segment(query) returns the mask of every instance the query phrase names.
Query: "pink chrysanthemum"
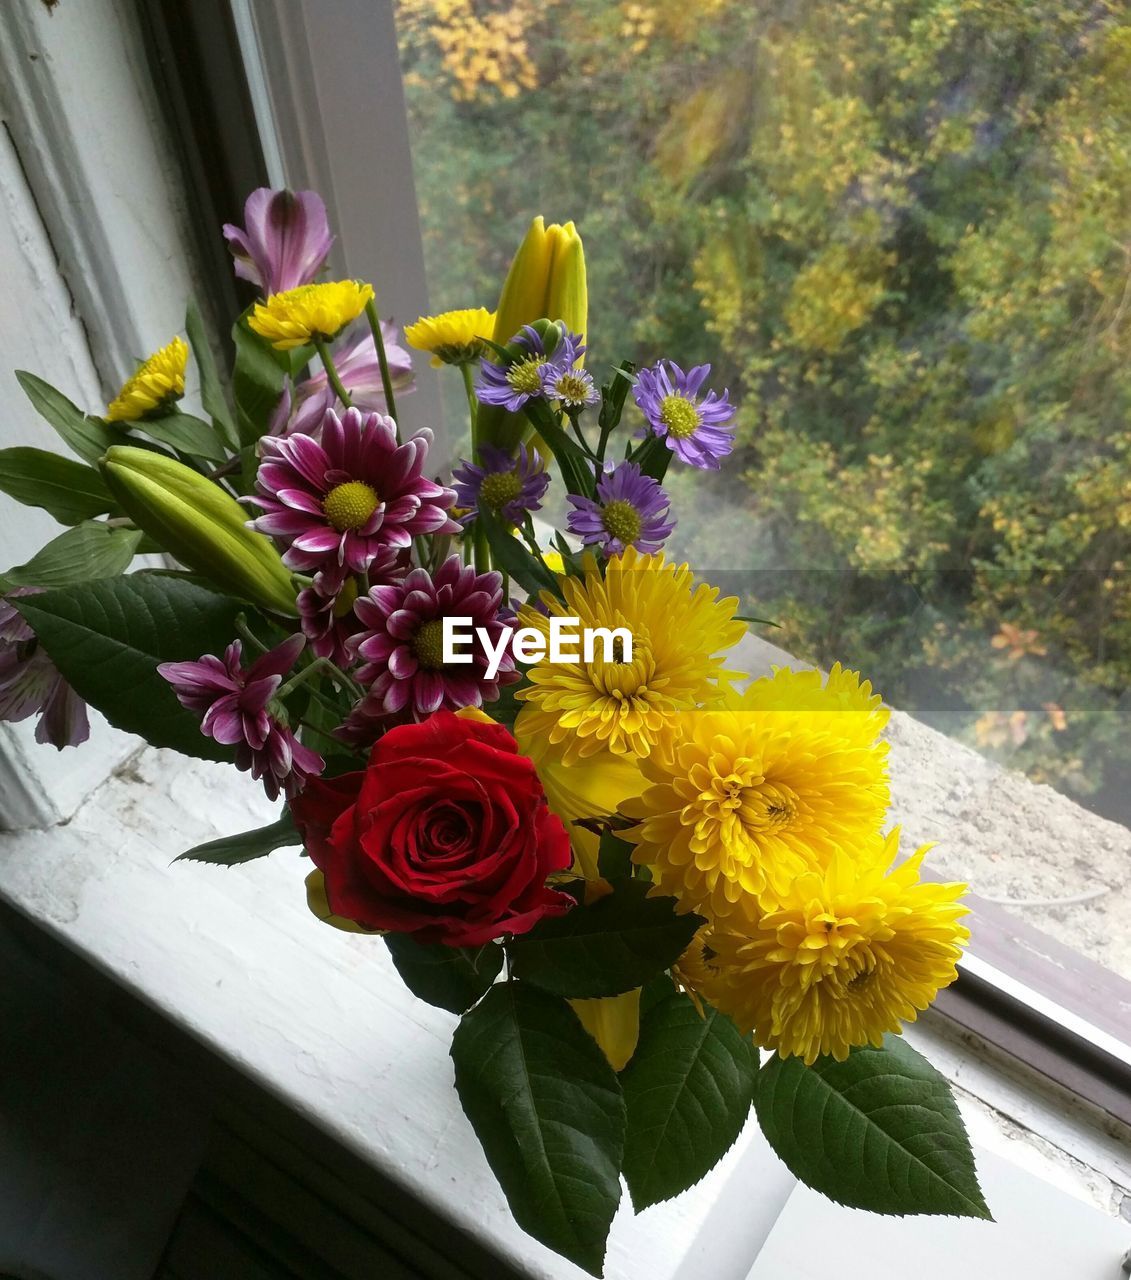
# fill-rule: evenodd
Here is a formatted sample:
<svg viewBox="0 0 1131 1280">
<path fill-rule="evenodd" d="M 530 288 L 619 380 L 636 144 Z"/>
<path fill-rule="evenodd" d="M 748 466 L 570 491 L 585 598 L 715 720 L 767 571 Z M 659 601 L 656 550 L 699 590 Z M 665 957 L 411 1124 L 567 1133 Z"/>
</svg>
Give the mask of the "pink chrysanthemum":
<svg viewBox="0 0 1131 1280">
<path fill-rule="evenodd" d="M 510 651 L 504 653 L 496 675 L 487 677 L 488 657 L 478 636 L 460 651 L 471 658 L 470 663 L 448 664 L 443 663 L 443 618 L 452 617 L 471 618 L 471 629 L 484 628 L 493 649 L 497 646 L 511 615 L 503 610 L 502 576 L 496 572 L 478 574 L 453 554 L 431 576 L 425 569 L 414 569 L 401 583 L 375 587 L 355 604 L 355 612 L 366 629 L 348 643 L 365 664 L 354 673 L 361 684 L 370 686 L 369 707 L 394 714 L 409 709 L 416 718 L 423 718 L 442 708 L 456 709 L 498 699 L 499 687 L 519 679 Z"/>
<path fill-rule="evenodd" d="M 421 474 L 433 436 L 425 430 L 398 446 L 394 421 L 387 416 L 350 409 L 341 418 L 330 409 L 322 420 L 320 441 L 304 434 L 262 440 L 263 457 L 257 475 L 257 495 L 249 500 L 264 511 L 249 526 L 289 544 L 283 556 L 285 565 L 306 573 L 336 568 L 349 572 L 364 572 L 385 547 L 408 547 L 416 534 L 459 532 L 459 526 L 447 515 L 455 493 Z"/>
<path fill-rule="evenodd" d="M 315 656 L 328 659 L 344 669 L 356 659 L 346 648 L 346 641 L 362 629 L 354 611 L 354 605 L 358 596 L 358 586 L 354 577 L 333 570 L 317 573 L 311 585 L 300 592 L 296 601 L 302 629 Z M 385 584 L 401 580 L 406 571 L 405 555 L 390 547 L 384 547 L 369 567 L 367 575 L 371 584 Z"/>
</svg>

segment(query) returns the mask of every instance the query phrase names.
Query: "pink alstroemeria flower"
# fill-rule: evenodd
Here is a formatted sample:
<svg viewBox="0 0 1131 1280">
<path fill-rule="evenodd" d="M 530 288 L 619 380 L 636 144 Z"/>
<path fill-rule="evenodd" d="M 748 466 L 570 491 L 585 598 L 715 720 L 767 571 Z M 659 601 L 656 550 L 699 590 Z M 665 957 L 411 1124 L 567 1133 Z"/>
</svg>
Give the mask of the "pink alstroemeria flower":
<svg viewBox="0 0 1131 1280">
<path fill-rule="evenodd" d="M 313 282 L 324 264 L 334 239 L 329 229 L 326 208 L 321 198 L 313 191 L 294 192 L 264 187 L 254 190 L 246 201 L 244 211 L 245 228 L 224 223 L 223 234 L 234 257 L 236 275 L 259 286 L 265 295 L 286 291 Z"/>
</svg>

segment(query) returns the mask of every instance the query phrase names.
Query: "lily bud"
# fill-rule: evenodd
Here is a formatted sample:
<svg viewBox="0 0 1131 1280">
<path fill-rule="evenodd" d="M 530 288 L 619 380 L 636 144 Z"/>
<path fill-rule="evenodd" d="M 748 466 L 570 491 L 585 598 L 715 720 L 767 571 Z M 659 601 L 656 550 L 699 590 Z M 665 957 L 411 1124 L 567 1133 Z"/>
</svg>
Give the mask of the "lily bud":
<svg viewBox="0 0 1131 1280">
<path fill-rule="evenodd" d="M 133 522 L 188 568 L 203 575 L 221 589 L 277 613 L 297 617 L 296 588 L 273 543 L 267 537 L 247 527 L 247 515 L 240 506 L 222 487 L 180 462 L 151 450 L 117 445 L 108 449 L 99 466 L 110 490 Z"/>
<path fill-rule="evenodd" d="M 494 342 L 506 345 L 524 326 L 544 317 L 563 322 L 567 330 L 584 339 L 587 327 L 587 287 L 583 244 L 573 222 L 545 227 L 543 216 L 537 216 L 533 220 L 526 236 L 514 258 L 504 284 L 496 312 Z"/>
</svg>

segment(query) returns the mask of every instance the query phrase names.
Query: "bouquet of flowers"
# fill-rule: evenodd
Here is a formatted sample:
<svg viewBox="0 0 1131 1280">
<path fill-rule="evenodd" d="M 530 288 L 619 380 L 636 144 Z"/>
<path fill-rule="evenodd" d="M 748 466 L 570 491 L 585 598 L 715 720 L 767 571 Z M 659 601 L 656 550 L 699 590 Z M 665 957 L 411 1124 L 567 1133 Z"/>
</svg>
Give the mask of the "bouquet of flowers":
<svg viewBox="0 0 1131 1280">
<path fill-rule="evenodd" d="M 87 736 L 86 704 L 155 745 L 235 765 L 284 802 L 275 824 L 198 847 L 183 856 L 228 867 L 295 845 L 309 858 L 308 903 L 328 926 L 380 936 L 413 994 L 460 1017 L 451 1048 L 457 1095 L 521 1227 L 598 1276 L 624 1180 L 636 1210 L 680 1194 L 718 1163 L 754 1112 L 769 1142 L 798 1178 L 839 1202 L 883 1213 L 987 1216 L 963 1126 L 945 1080 L 898 1036 L 954 977 L 967 933 L 960 886 L 922 878 L 925 847 L 903 857 L 897 830 L 887 831 L 886 709 L 857 673 L 779 670 L 753 682 L 728 663 L 750 620 L 661 549 L 675 523 L 663 485 L 668 467 L 717 468 L 733 447 L 733 405 L 710 385 L 710 366 L 616 364 L 600 386 L 586 362 L 587 293 L 582 243 L 574 227 L 532 222 L 496 305 L 423 318 L 405 328 L 406 343 L 463 376 L 470 419 L 469 453 L 447 483 L 429 474 L 430 433 L 404 434 L 395 404 L 412 389 L 412 362 L 367 282 L 317 282 L 333 240 L 318 196 L 260 189 L 247 200 L 245 227 L 224 227 L 238 274 L 262 295 L 234 323 L 232 378 L 222 379 L 195 308 L 185 331 L 142 363 L 102 414 L 89 414 L 29 372 L 18 377 L 35 407 L 76 457 L 26 447 L 0 451 L 0 490 L 50 513 L 68 529 L 0 581 L 0 719 L 39 715 L 37 738 L 61 748 Z M 180 410 L 190 349 L 198 368 L 201 417 Z M 559 489 L 562 529 L 534 522 L 553 484 Z M 165 567 L 126 571 L 144 553 L 166 555 Z"/>
</svg>

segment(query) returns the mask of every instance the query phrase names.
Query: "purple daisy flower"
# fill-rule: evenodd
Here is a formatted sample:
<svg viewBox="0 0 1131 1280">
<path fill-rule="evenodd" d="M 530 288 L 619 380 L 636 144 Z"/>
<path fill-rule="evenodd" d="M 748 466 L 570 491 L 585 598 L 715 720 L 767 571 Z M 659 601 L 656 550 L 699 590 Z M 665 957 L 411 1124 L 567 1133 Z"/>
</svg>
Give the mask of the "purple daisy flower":
<svg viewBox="0 0 1131 1280">
<path fill-rule="evenodd" d="M 507 345 L 517 345 L 522 353 L 505 367 L 486 357 L 481 360 L 480 378 L 475 389 L 480 403 L 502 406 L 509 411 L 518 412 L 530 399 L 543 397 L 543 371 L 548 365 L 563 370 L 573 365 L 585 350 L 577 335 L 566 333 L 548 357 L 541 335 L 532 326 L 526 325 Z"/>
<path fill-rule="evenodd" d="M 347 572 L 364 572 L 385 547 L 407 547 L 417 534 L 459 532 L 459 526 L 447 515 L 455 493 L 429 480 L 421 473 L 433 435 L 425 430 L 398 446 L 393 419 L 376 413 L 364 415 L 352 407 L 341 418 L 331 409 L 323 417 L 319 441 L 305 434 L 263 439 L 256 497 L 247 498 L 264 512 L 248 525 L 289 545 L 282 558 L 287 567 L 303 572 L 338 569 Z"/>
<path fill-rule="evenodd" d="M 683 461 L 700 469 L 719 469 L 719 460 L 733 449 L 733 431 L 725 428 L 736 412 L 725 389 L 721 398 L 712 390 L 700 397 L 699 392 L 710 372 L 710 364 L 695 366 L 686 373 L 674 362 L 662 360 L 653 367 L 640 370 L 634 390 L 635 401 L 643 412 L 652 433 L 666 440 L 667 447 Z"/>
<path fill-rule="evenodd" d="M 386 408 L 383 384 L 373 335 L 366 331 L 338 347 L 333 354 L 335 368 L 355 408 L 363 412 L 384 412 Z M 268 431 L 270 435 L 308 434 L 317 438 L 325 413 L 336 407 L 337 399 L 324 368 L 297 385 L 293 395 L 287 387 L 272 416 Z M 412 363 L 408 352 L 399 345 L 397 327 L 383 320 L 381 326 L 393 391 L 398 397 L 416 390 Z"/>
<path fill-rule="evenodd" d="M 308 641 L 312 652 L 318 657 L 326 658 L 342 669 L 352 664 L 354 658 L 346 648 L 346 641 L 361 629 L 353 608 L 358 595 L 357 580 L 352 576 L 333 571 L 325 571 L 316 575 L 311 585 L 300 592 L 296 601 L 302 630 Z M 382 548 L 366 573 L 371 584 L 383 584 L 401 580 L 406 570 L 405 555 L 390 547 Z"/>
<path fill-rule="evenodd" d="M 599 402 L 600 395 L 595 386 L 591 374 L 571 363 L 562 365 L 555 360 L 542 366 L 540 373 L 543 394 L 560 408 L 568 411 L 579 410 Z"/>
<path fill-rule="evenodd" d="M 519 524 L 527 512 L 538 510 L 551 478 L 538 451 L 520 445 L 517 458 L 497 447 L 485 444 L 478 448 L 480 464 L 464 461 L 453 474 L 456 507 L 467 510 L 460 520 L 465 525 L 472 521 L 481 506 L 485 506 L 511 524 Z"/>
<path fill-rule="evenodd" d="M 356 680 L 369 687 L 369 705 L 390 715 L 409 710 L 418 721 L 442 708 L 455 709 L 498 699 L 499 687 L 519 680 L 512 654 L 504 652 L 496 676 L 487 677 L 488 657 L 478 635 L 461 649 L 471 663 L 443 664 L 443 618 L 450 617 L 471 618 L 470 628 L 484 628 L 493 649 L 500 643 L 511 615 L 503 610 L 502 576 L 496 572 L 478 574 L 453 554 L 431 575 L 422 568 L 413 569 L 400 584 L 376 586 L 353 607 L 366 630 L 348 643 L 365 664 L 355 672 Z"/>
<path fill-rule="evenodd" d="M 576 508 L 567 515 L 567 530 L 580 537 L 584 545 L 600 545 L 608 556 L 621 555 L 629 545 L 643 553 L 655 553 L 675 526 L 675 518 L 669 519 L 669 499 L 667 493 L 655 479 L 643 474 L 638 463 L 625 461 L 603 476 L 596 486 L 596 500 L 570 494 L 567 500 Z"/>
<path fill-rule="evenodd" d="M 228 646 L 222 658 L 204 654 L 199 660 L 159 664 L 157 670 L 171 685 L 182 706 L 202 716 L 201 732 L 222 744 L 236 746 L 236 767 L 262 781 L 268 797 L 274 801 L 282 790 L 289 798 L 298 793 L 309 777 L 321 774 L 325 763 L 319 755 L 299 742 L 289 727 L 269 708 L 286 672 L 290 671 L 306 643 L 304 636 L 296 634 L 258 658 L 245 670 L 242 665 L 242 643 L 237 639 Z"/>
<path fill-rule="evenodd" d="M 20 613 L 9 602 L 12 597 L 39 594 L 42 588 L 14 588 L 5 598 L 0 598 L 0 721 L 19 722 L 38 712 L 39 718 L 34 735 L 37 743 L 54 745 L 59 751 L 67 746 L 77 746 L 89 738 L 89 725 L 86 705 L 63 678 Z"/>
<path fill-rule="evenodd" d="M 326 208 L 321 198 L 314 191 L 292 192 L 284 189 L 258 188 L 248 197 L 244 209 L 245 230 L 229 223 L 222 226 L 223 234 L 234 257 L 236 275 L 259 286 L 265 295 L 282 292 L 313 282 L 325 262 L 334 239 L 329 229 Z"/>
</svg>

